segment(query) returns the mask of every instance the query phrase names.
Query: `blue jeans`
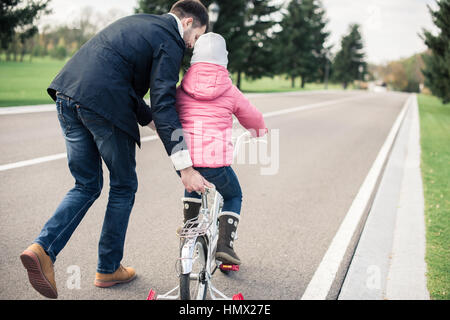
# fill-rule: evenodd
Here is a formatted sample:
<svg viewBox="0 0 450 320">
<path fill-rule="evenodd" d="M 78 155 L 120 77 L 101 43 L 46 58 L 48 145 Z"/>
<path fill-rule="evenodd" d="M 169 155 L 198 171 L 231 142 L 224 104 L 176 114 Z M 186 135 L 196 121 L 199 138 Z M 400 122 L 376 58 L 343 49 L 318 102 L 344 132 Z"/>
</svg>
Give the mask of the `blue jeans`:
<svg viewBox="0 0 450 320">
<path fill-rule="evenodd" d="M 103 183 L 102 158 L 108 168 L 110 175 L 110 185 L 109 198 L 98 247 L 98 263 L 97 272 L 104 273 L 112 273 L 118 269 L 123 256 L 123 249 L 129 218 L 134 202 L 138 184 L 135 168 L 135 142 L 128 134 L 114 126 L 108 121 L 94 112 L 80 105 L 70 98 L 59 94 L 56 101 L 58 117 L 66 143 L 68 165 L 71 173 L 75 180 L 75 185 L 66 195 L 52 216 L 44 226 L 41 232 L 34 242 L 40 244 L 54 262 L 58 253 L 62 250 L 88 210 L 101 193 Z"/>
<path fill-rule="evenodd" d="M 230 166 L 223 167 L 216 168 L 198 167 L 193 168 L 198 171 L 206 180 L 215 185 L 216 189 L 222 196 L 224 201 L 222 209 L 222 212 L 232 212 L 238 214 L 241 212 L 242 198 L 242 191 L 236 174 Z M 196 198 L 200 199 L 202 197 L 196 192 L 189 192 L 185 189 L 185 197 Z"/>
</svg>

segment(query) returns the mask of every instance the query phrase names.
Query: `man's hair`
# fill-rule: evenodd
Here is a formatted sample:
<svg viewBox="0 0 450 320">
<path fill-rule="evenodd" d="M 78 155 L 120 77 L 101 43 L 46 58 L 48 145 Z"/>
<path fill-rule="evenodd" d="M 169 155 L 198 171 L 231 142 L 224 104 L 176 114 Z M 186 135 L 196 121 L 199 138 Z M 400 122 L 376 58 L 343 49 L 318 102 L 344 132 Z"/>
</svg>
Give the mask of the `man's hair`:
<svg viewBox="0 0 450 320">
<path fill-rule="evenodd" d="M 200 1 L 196 0 L 179 0 L 171 8 L 170 12 L 176 15 L 180 19 L 188 17 L 193 17 L 193 27 L 196 28 L 204 26 L 208 26 L 209 22 L 208 10 L 206 8 Z"/>
</svg>

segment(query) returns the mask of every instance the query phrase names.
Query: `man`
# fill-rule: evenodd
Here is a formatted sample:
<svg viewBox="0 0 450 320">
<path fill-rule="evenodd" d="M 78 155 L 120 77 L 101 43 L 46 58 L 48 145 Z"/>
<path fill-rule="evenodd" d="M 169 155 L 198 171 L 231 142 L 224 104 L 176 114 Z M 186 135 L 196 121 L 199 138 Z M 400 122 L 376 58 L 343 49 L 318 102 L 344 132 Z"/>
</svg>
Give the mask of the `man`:
<svg viewBox="0 0 450 320">
<path fill-rule="evenodd" d="M 49 86 L 48 93 L 56 101 L 58 117 L 66 142 L 68 165 L 76 184 L 67 194 L 32 245 L 22 253 L 21 260 L 28 273 L 31 285 L 41 294 L 50 298 L 57 298 L 57 290 L 54 275 L 53 265 L 57 255 L 63 248 L 93 202 L 99 197 L 103 185 L 102 158 L 110 172 L 110 185 L 109 198 L 98 248 L 98 265 L 94 284 L 99 287 L 108 287 L 133 280 L 136 274 L 133 268 L 122 266 L 123 249 L 129 216 L 133 206 L 138 183 L 135 168 L 135 142 L 140 146 L 138 123 L 143 126 L 148 124 L 153 120 L 160 138 L 177 171 L 181 171 L 181 179 L 186 189 L 193 191 L 204 191 L 204 185 L 212 186 L 194 169 L 185 142 L 171 139 L 173 131 L 182 128 L 174 106 L 176 87 L 185 47 L 193 47 L 198 37 L 204 33 L 208 24 L 208 12 L 200 2 L 195 0 L 181 0 L 174 4 L 169 14 L 160 15 L 137 14 L 120 19 L 100 32 L 89 41 L 71 58 Z M 142 99 L 150 87 L 151 107 Z"/>
</svg>

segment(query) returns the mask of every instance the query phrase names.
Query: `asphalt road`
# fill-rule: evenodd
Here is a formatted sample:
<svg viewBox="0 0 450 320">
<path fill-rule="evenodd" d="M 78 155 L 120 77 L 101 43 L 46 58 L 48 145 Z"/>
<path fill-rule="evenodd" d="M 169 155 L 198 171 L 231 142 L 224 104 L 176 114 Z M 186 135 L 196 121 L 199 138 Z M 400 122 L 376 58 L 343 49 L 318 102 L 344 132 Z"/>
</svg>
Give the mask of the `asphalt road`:
<svg viewBox="0 0 450 320">
<path fill-rule="evenodd" d="M 404 103 L 408 95 L 395 93 L 335 92 L 313 93 L 249 95 L 251 101 L 266 115 L 266 125 L 279 135 L 269 136 L 268 153 L 271 163 L 237 164 L 233 166 L 240 180 L 244 196 L 239 235 L 235 247 L 243 263 L 240 271 L 229 276 L 217 273 L 214 279 L 216 287 L 228 295 L 241 291 L 246 299 L 300 299 L 368 172 Z M 182 185 L 171 164 L 160 141 L 158 139 L 142 143 L 142 149 L 137 149 L 137 166 L 139 187 L 127 234 L 123 264 L 135 267 L 139 276 L 135 281 L 107 289 L 96 288 L 93 284 L 97 261 L 97 246 L 108 195 L 108 171 L 104 165 L 105 182 L 101 197 L 95 202 L 65 248 L 58 257 L 55 266 L 56 278 L 60 299 L 145 299 L 151 287 L 161 294 L 178 285 L 174 267 L 178 251 L 178 240 L 175 231 L 182 221 Z M 0 171 L 0 299 L 43 299 L 29 284 L 26 272 L 18 257 L 39 233 L 41 228 L 74 183 L 64 159 Z M 66 152 L 55 111 L 25 114 L 0 115 L 0 165 Z M 273 112 L 308 105 L 319 107 L 278 114 Z M 150 129 L 142 128 L 142 136 L 154 135 Z M 261 175 L 261 168 L 271 169 L 271 175 Z M 79 271 L 80 283 L 75 281 Z"/>
</svg>

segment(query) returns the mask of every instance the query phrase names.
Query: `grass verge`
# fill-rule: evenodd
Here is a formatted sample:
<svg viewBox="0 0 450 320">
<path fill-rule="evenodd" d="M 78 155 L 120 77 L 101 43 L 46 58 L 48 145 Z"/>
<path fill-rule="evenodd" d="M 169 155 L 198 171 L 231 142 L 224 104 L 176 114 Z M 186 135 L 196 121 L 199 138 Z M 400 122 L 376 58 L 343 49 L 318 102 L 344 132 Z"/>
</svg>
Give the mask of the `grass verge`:
<svg viewBox="0 0 450 320">
<path fill-rule="evenodd" d="M 283 76 L 274 76 L 273 78 L 265 77 L 255 80 L 251 80 L 244 77 L 243 78 L 241 86 L 241 90 L 245 93 L 265 93 L 278 92 L 301 91 L 320 90 L 324 90 L 324 83 L 306 83 L 304 89 L 300 88 L 300 78 L 297 79 L 294 88 L 291 87 L 291 80 Z M 343 90 L 341 84 L 328 83 L 328 89 L 333 90 Z M 231 78 L 235 81 L 235 75 Z M 350 86 L 349 89 L 353 89 Z"/>
<path fill-rule="evenodd" d="M 421 165 L 424 188 L 426 231 L 426 243 L 427 285 L 432 299 L 450 299 L 450 104 L 444 104 L 436 97 L 420 94 L 418 98 L 421 128 Z"/>
<path fill-rule="evenodd" d="M 53 59 L 49 57 L 35 57 L 30 63 L 28 55 L 23 62 L 5 61 L 4 55 L 0 57 L 0 107 L 45 104 L 51 104 L 53 102 L 45 90 L 64 65 L 65 61 Z M 283 76 L 276 76 L 272 78 L 266 77 L 252 81 L 243 76 L 242 79 L 241 90 L 246 93 L 284 92 L 293 91 L 324 90 L 324 84 L 318 83 L 307 83 L 304 89 L 300 89 L 300 79 L 297 79 L 294 89 L 291 86 L 291 80 Z M 329 83 L 328 89 L 342 89 L 342 85 Z M 236 76 L 234 74 L 231 79 L 236 80 Z M 147 93 L 146 98 L 150 97 Z"/>
<path fill-rule="evenodd" d="M 54 102 L 47 93 L 46 89 L 56 75 L 64 65 L 64 61 L 52 59 L 47 57 L 41 58 L 34 58 L 31 63 L 27 58 L 23 62 L 5 61 L 4 58 L 0 62 L 0 107 L 11 106 L 46 104 L 50 104 Z"/>
</svg>

